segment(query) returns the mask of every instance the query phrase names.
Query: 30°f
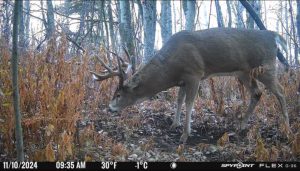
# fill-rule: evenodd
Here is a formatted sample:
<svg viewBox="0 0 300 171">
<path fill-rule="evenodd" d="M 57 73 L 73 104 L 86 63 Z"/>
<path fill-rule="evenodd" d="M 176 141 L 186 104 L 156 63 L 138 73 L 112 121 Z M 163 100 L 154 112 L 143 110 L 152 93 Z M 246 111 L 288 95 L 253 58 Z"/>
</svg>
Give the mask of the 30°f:
<svg viewBox="0 0 300 171">
<path fill-rule="evenodd" d="M 148 163 L 146 162 L 139 161 L 141 162 L 137 162 L 136 168 L 138 169 L 142 168 L 140 169 L 147 169 L 148 167 Z"/>
<path fill-rule="evenodd" d="M 113 167 L 113 169 L 116 169 L 117 165 L 117 162 L 101 162 L 101 168 L 103 169 L 107 169 L 107 170 L 111 168 L 109 167 Z"/>
</svg>

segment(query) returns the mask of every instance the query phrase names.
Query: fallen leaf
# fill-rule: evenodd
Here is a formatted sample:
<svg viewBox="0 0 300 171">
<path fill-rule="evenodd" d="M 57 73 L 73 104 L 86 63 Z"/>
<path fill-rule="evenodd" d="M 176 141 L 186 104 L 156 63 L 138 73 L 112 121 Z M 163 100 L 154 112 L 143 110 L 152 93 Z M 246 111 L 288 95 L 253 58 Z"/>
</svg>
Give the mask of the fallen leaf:
<svg viewBox="0 0 300 171">
<path fill-rule="evenodd" d="M 300 135 L 298 132 L 295 136 L 295 138 L 292 142 L 292 152 L 294 156 L 296 156 L 300 155 Z"/>
<path fill-rule="evenodd" d="M 229 137 L 227 132 L 225 132 L 222 137 L 218 140 L 217 144 L 222 147 L 226 146 L 224 145 L 228 143 L 229 143 Z"/>
<path fill-rule="evenodd" d="M 55 152 L 52 148 L 52 146 L 50 142 L 46 147 L 45 150 L 45 156 L 47 161 L 51 161 L 51 162 L 55 161 Z"/>
<path fill-rule="evenodd" d="M 269 152 L 264 146 L 263 140 L 260 138 L 258 138 L 256 142 L 255 154 L 256 160 L 257 161 L 265 161 L 269 159 Z"/>
<path fill-rule="evenodd" d="M 50 136 L 53 131 L 54 133 L 54 125 L 50 124 L 46 126 L 45 131 L 47 136 Z"/>
</svg>

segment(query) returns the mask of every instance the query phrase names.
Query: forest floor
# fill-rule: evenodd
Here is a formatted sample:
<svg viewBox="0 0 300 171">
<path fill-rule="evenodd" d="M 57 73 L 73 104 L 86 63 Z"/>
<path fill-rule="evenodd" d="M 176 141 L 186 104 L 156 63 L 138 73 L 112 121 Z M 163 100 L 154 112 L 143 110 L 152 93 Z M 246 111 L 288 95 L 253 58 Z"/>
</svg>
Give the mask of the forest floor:
<svg viewBox="0 0 300 171">
<path fill-rule="evenodd" d="M 259 116 L 253 115 L 248 123 L 247 129 L 241 132 L 240 123 L 235 114 L 228 106 L 224 111 L 228 111 L 225 117 L 206 109 L 198 109 L 193 111 L 192 118 L 192 132 L 186 144 L 180 144 L 179 140 L 182 133 L 183 125 L 174 130 L 169 129 L 172 122 L 175 109 L 175 102 L 166 101 L 165 99 L 153 99 L 129 108 L 118 114 L 109 112 L 105 109 L 97 111 L 95 120 L 90 120 L 98 133 L 116 142 L 112 149 L 105 150 L 100 146 L 94 148 L 90 154 L 94 157 L 106 160 L 137 161 L 207 161 L 211 162 L 214 161 L 300 161 L 299 155 L 297 153 L 299 143 L 296 139 L 288 140 L 286 133 L 282 129 L 279 117 L 272 114 L 268 116 Z M 290 117 L 291 125 L 294 125 L 293 130 L 298 132 L 296 125 L 300 124 L 300 119 L 298 115 Z M 182 123 L 184 123 L 184 110 L 182 116 Z M 299 139 L 299 132 L 297 135 Z M 275 120 L 270 118 L 276 118 Z"/>
</svg>

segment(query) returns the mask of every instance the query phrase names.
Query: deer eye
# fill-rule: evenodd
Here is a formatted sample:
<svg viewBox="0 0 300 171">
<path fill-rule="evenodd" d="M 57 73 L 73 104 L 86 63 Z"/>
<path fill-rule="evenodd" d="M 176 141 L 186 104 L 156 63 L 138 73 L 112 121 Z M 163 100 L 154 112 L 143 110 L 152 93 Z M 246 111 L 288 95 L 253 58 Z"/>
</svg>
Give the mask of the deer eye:
<svg viewBox="0 0 300 171">
<path fill-rule="evenodd" d="M 120 98 L 120 94 L 117 94 L 116 97 L 119 98 Z"/>
</svg>

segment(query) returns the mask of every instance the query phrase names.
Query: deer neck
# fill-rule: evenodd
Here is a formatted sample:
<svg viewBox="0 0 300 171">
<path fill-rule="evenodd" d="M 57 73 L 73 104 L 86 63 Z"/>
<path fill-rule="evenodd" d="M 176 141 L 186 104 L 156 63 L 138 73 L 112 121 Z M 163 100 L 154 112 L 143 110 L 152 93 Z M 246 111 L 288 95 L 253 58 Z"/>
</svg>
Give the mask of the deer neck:
<svg viewBox="0 0 300 171">
<path fill-rule="evenodd" d="M 161 91 L 165 90 L 176 85 L 176 83 L 169 77 L 167 67 L 168 69 L 168 66 L 164 66 L 162 62 L 157 58 L 153 57 L 149 62 L 149 63 L 144 66 L 135 74 L 133 76 L 131 80 L 135 86 L 137 86 L 136 91 L 135 89 L 137 95 L 141 97 L 150 97 Z"/>
</svg>

